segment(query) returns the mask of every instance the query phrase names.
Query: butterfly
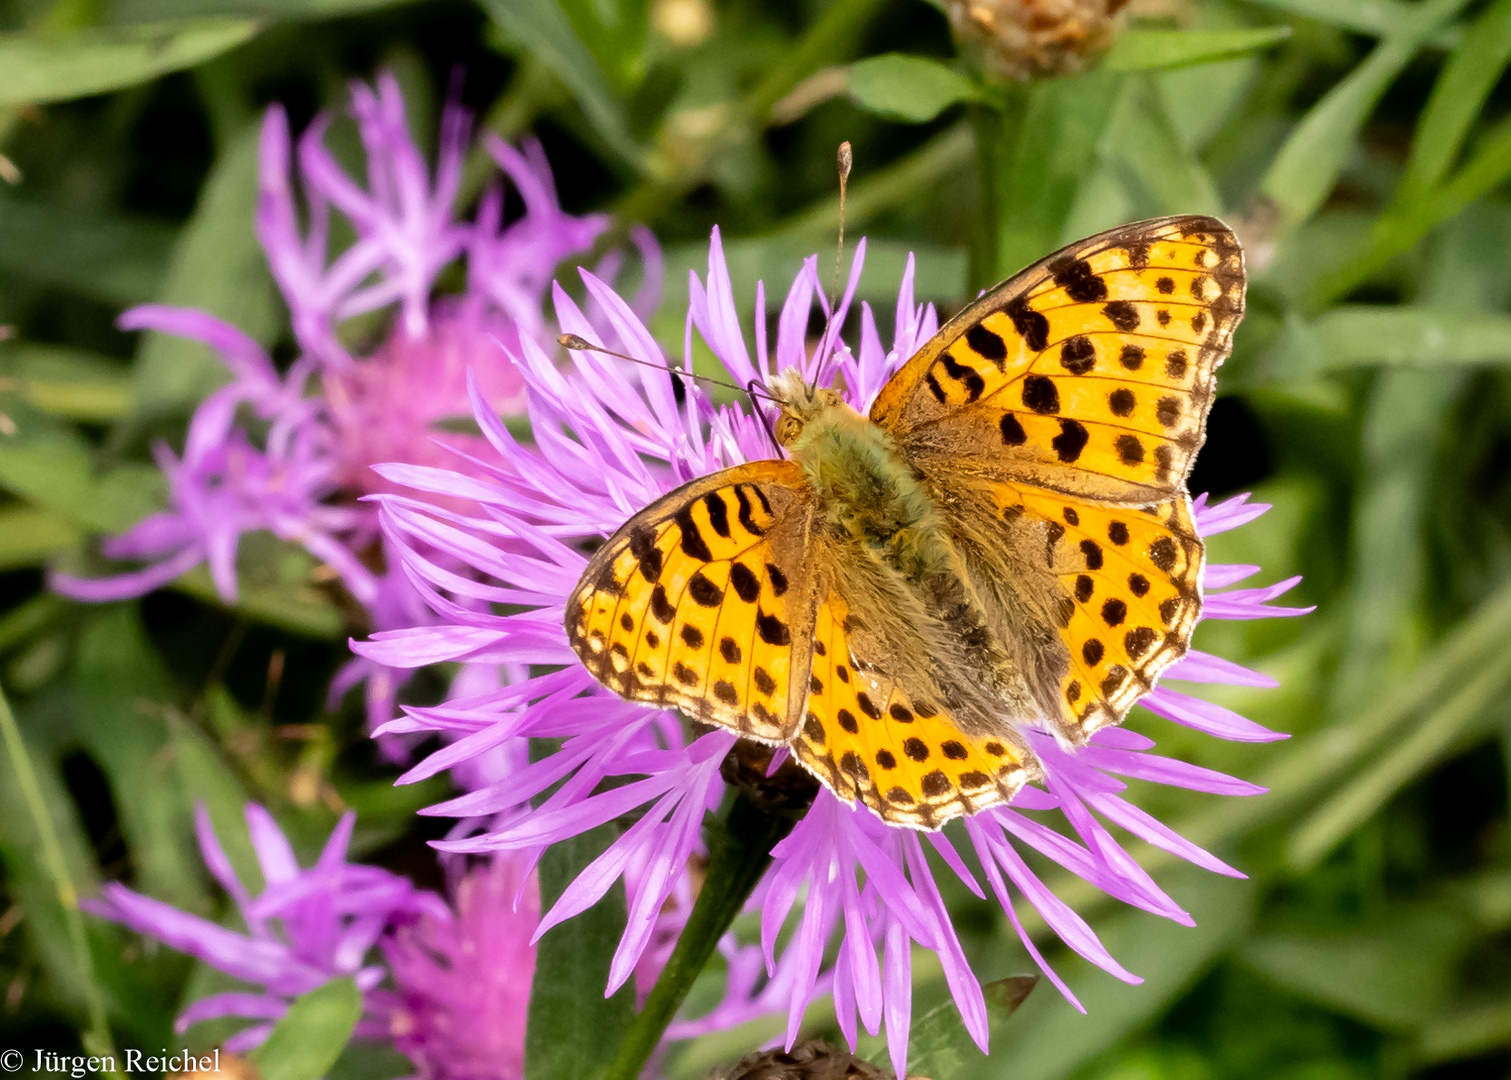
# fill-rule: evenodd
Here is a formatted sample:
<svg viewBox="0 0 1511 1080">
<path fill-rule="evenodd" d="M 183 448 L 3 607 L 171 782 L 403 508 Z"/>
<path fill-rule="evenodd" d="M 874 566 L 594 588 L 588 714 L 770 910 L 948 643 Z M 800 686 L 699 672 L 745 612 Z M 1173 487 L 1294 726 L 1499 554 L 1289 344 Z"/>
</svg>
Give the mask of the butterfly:
<svg viewBox="0 0 1511 1080">
<path fill-rule="evenodd" d="M 843 801 L 864 803 L 889 823 L 934 830 L 953 817 L 1007 802 L 1041 772 L 1023 732 L 1037 725 L 1071 746 L 1118 722 L 1187 647 L 1202 607 L 1203 550 L 1185 481 L 1204 436 L 1216 378 L 1244 309 L 1243 249 L 1227 226 L 1212 217 L 1184 216 L 1136 222 L 1069 245 L 987 292 L 940 329 L 883 387 L 866 416 L 789 369 L 767 388 L 779 407 L 774 434 L 786 457 L 744 463 L 694 480 L 640 510 L 595 552 L 566 606 L 565 631 L 582 664 L 605 686 L 630 700 L 668 707 L 759 742 L 788 746 L 800 763 Z"/>
</svg>

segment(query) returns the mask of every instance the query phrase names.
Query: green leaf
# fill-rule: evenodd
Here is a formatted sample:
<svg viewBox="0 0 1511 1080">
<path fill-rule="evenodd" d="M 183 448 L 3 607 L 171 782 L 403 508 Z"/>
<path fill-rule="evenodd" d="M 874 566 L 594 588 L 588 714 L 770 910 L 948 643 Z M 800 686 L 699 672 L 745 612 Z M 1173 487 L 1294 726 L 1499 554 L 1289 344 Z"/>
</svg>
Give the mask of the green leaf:
<svg viewBox="0 0 1511 1080">
<path fill-rule="evenodd" d="M 173 71 L 191 67 L 242 44 L 256 33 L 260 24 L 250 19 L 209 18 L 144 25 L 89 28 L 68 33 L 33 33 L 0 35 L 0 70 L 6 73 L 0 84 L 0 106 L 61 101 L 121 89 Z"/>
<path fill-rule="evenodd" d="M 0 766 L 0 860 L 5 872 L 7 888 L 15 903 L 25 905 L 24 931 L 53 987 L 69 1004 L 82 1005 L 98 993 L 86 969 L 88 955 L 81 953 L 77 895 L 94 895 L 99 873 L 74 803 L 54 769 L 39 767 L 49 756 L 36 745 L 36 730 L 46 727 L 46 718 L 25 707 L 16 718 L 20 730 L 10 724 L 9 705 L 1 703 L 6 759 Z"/>
<path fill-rule="evenodd" d="M 937 1078 L 948 1078 L 957 1075 L 965 1064 L 981 1055 L 967 1030 L 954 1003 L 948 1000 L 914 1021 L 909 1032 L 908 1068 L 910 1075 Z M 989 983 L 982 987 L 985 998 L 989 1030 L 994 1035 L 1003 1022 L 1021 1005 L 1040 980 L 1039 975 L 1010 977 Z M 869 1058 L 875 1064 L 885 1066 L 889 1058 L 884 1046 Z"/>
<path fill-rule="evenodd" d="M 1247 941 L 1238 954 L 1247 965 L 1289 991 L 1377 1027 L 1408 1032 L 1423 1024 L 1447 1003 L 1458 967 L 1475 931 L 1466 911 L 1454 903 L 1438 903 L 1390 912 L 1383 918 L 1347 927 L 1330 927 L 1313 931 L 1261 934 Z"/>
<path fill-rule="evenodd" d="M 407 0 L 114 0 L 110 8 L 112 21 L 122 25 L 181 19 L 191 16 L 212 16 L 288 20 L 314 20 L 381 10 L 401 4 Z"/>
<path fill-rule="evenodd" d="M 1024 1005 L 1017 1020 L 994 1039 L 991 1056 L 969 1055 L 963 1068 L 948 1080 L 1009 1076 L 1013 1080 L 1049 1080 L 1074 1074 L 1077 1068 L 1162 1011 L 1197 979 L 1203 970 L 1246 932 L 1252 917 L 1255 886 L 1182 865 L 1161 878 L 1161 884 L 1197 920 L 1194 927 L 1179 926 L 1146 913 L 1126 909 L 1094 926 L 1104 945 L 1126 967 L 1143 978 L 1142 985 L 1128 986 L 1060 950 L 1051 958 L 1087 1009 L 1084 1017 L 1057 994 L 1036 994 Z"/>
<path fill-rule="evenodd" d="M 63 288 L 116 307 L 150 300 L 157 292 L 175 235 L 174 229 L 154 222 L 63 205 L 11 198 L 0 191 L 0 269 L 31 284 Z"/>
<path fill-rule="evenodd" d="M 977 100 L 980 96 L 979 88 L 968 79 L 938 61 L 918 56 L 890 53 L 858 61 L 850 67 L 848 75 L 849 96 L 860 106 L 887 118 L 913 123 L 922 123 L 933 119 L 946 108 L 961 102 Z"/>
<path fill-rule="evenodd" d="M 332 980 L 296 999 L 264 1043 L 249 1055 L 256 1067 L 260 1080 L 319 1080 L 334 1064 L 349 1041 L 362 1012 L 362 995 L 350 977 Z"/>
<path fill-rule="evenodd" d="M 648 5 L 641 0 L 561 0 L 563 10 L 572 24 L 576 36 L 592 53 L 610 85 L 621 100 L 636 89 L 644 73 Z"/>
<path fill-rule="evenodd" d="M 1511 653 L 1490 659 L 1450 690 L 1445 699 L 1390 745 L 1379 758 L 1341 785 L 1293 830 L 1288 848 L 1288 863 L 1297 872 L 1309 870 L 1363 823 L 1371 818 L 1402 788 L 1472 740 L 1504 724 L 1508 716 L 1506 698 L 1511 682 Z"/>
<path fill-rule="evenodd" d="M 190 910 L 208 910 L 201 860 L 192 834 L 192 800 L 178 780 L 166 715 L 176 694 L 160 657 L 149 640 L 136 604 L 113 604 L 87 608 L 76 644 L 70 678 L 71 698 L 69 711 L 47 730 L 44 743 L 57 758 L 81 746 L 105 776 L 121 834 L 130 851 L 137 888 Z"/>
<path fill-rule="evenodd" d="M 22 399 L 41 412 L 70 419 L 97 423 L 117 419 L 125 414 L 130 404 L 129 372 L 123 364 L 113 359 L 80 349 L 26 342 L 0 346 L 0 382 L 9 379 Z"/>
<path fill-rule="evenodd" d="M 262 532 L 243 536 L 238 553 L 238 599 L 233 609 L 259 621 L 310 637 L 329 640 L 343 637 L 346 623 L 340 609 L 330 597 L 311 583 L 318 562 L 298 545 Z M 173 582 L 173 587 L 207 603 L 224 606 L 206 566 L 202 563 Z"/>
<path fill-rule="evenodd" d="M 1353 555 L 1353 586 L 1349 596 L 1349 628 L 1333 685 L 1333 700 L 1341 712 L 1394 672 L 1411 669 L 1423 634 L 1414 610 L 1420 602 L 1427 561 L 1424 532 L 1435 464 L 1420 448 L 1433 442 L 1462 390 L 1466 376 L 1431 370 L 1394 369 L 1383 372 L 1374 384 L 1364 422 L 1361 469 L 1351 531 Z"/>
<path fill-rule="evenodd" d="M 1327 198 L 1352 150 L 1359 130 L 1391 82 L 1408 64 L 1431 33 L 1462 9 L 1467 0 L 1426 0 L 1369 54 L 1367 59 L 1323 97 L 1294 130 L 1260 183 L 1263 190 L 1281 208 L 1283 223 L 1289 227 L 1311 216 Z"/>
<path fill-rule="evenodd" d="M 586 1080 L 602 1070 L 617 1049 L 634 1013 L 634 986 L 626 985 L 611 997 L 605 997 L 610 962 L 627 922 L 622 890 L 616 885 L 597 904 L 546 932 L 537 946 L 526 1033 L 525 1070 L 526 1080 Z M 614 839 L 611 826 L 605 826 L 551 846 L 541 860 L 539 871 L 542 911 L 548 910 L 578 873 L 602 853 Z"/>
<path fill-rule="evenodd" d="M 1237 30 L 1175 31 L 1129 29 L 1119 35 L 1102 63 L 1109 71 L 1125 71 L 1170 69 L 1231 59 L 1270 48 L 1288 39 L 1293 31 L 1288 25 Z"/>
<path fill-rule="evenodd" d="M 271 345 L 279 327 L 279 305 L 263 251 L 252 229 L 258 194 L 258 124 L 249 124 L 230 142 L 204 185 L 196 209 L 176 244 L 157 302 L 201 309 L 237 327 L 265 347 Z M 147 333 L 139 346 L 132 393 L 137 412 L 149 416 L 190 408 L 229 377 L 224 364 L 203 344 L 165 334 Z"/>
<path fill-rule="evenodd" d="M 1511 364 L 1511 315 L 1405 306 L 1359 305 L 1338 307 L 1310 323 L 1292 319 L 1271 357 L 1273 378 L 1284 379 L 1308 378 L 1320 373 L 1365 365 L 1402 365 L 1430 368 L 1453 365 Z"/>
<path fill-rule="evenodd" d="M 97 476 L 89 446 L 78 436 L 23 417 L 17 419 L 22 433 L 11 437 L 0 437 L 0 486 L 58 513 L 93 532 L 110 533 L 123 531 L 162 505 L 164 482 L 160 471 L 149 465 L 126 465 Z"/>
<path fill-rule="evenodd" d="M 1396 198 L 1398 202 L 1421 196 L 1446 177 L 1488 95 L 1511 59 L 1511 0 L 1498 0 L 1482 13 L 1447 60 L 1417 123 L 1410 159 Z"/>
<path fill-rule="evenodd" d="M 1254 0 L 1263 6 L 1307 19 L 1376 37 L 1384 37 L 1396 32 L 1400 26 L 1413 18 L 1419 5 L 1401 0 Z M 1433 46 L 1451 49 L 1461 39 L 1460 26 L 1449 26 L 1437 31 L 1427 39 Z"/>
<path fill-rule="evenodd" d="M 1458 1004 L 1421 1029 L 1414 1056 L 1416 1065 L 1427 1066 L 1485 1055 L 1511 1045 L 1511 999 L 1501 999 L 1489 1004 L 1470 1005 Z"/>
<path fill-rule="evenodd" d="M 1197 156 L 1182 143 L 1169 118 L 1153 81 L 1146 77 L 1126 78 L 1107 128 L 1101 152 L 1118 174 L 1124 188 L 1137 192 L 1139 217 L 1178 213 L 1219 213 L 1222 208 L 1219 192 Z M 1074 223 L 1068 231 L 1092 232 L 1118 223 L 1107 219 L 1079 231 Z"/>
<path fill-rule="evenodd" d="M 495 21 L 529 53 L 546 64 L 577 99 L 594 130 L 605 146 L 636 172 L 643 171 L 643 153 L 628 135 L 629 126 L 622 101 L 613 93 L 596 59 L 575 33 L 571 20 L 557 0 L 483 0 L 483 7 Z"/>
<path fill-rule="evenodd" d="M 13 506 L 0 510 L 0 572 L 40 565 L 58 551 L 75 546 L 83 540 L 83 533 L 74 522 L 56 512 L 23 506 Z"/>
<path fill-rule="evenodd" d="M 1013 139 L 1010 158 L 1000 176 L 998 190 L 1001 229 L 993 280 L 1000 280 L 1062 245 L 1065 223 L 1085 180 L 1094 174 L 1098 150 L 1118 98 L 1122 77 L 1105 71 L 1086 75 L 1042 81 L 1033 84 L 1022 122 Z"/>
</svg>

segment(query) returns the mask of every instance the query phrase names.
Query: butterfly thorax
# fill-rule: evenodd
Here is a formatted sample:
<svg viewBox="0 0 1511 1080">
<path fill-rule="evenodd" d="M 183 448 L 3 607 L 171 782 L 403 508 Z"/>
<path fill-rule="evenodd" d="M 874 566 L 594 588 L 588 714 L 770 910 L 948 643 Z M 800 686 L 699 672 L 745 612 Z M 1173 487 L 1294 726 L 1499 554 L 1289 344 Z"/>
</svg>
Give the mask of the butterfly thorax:
<svg viewBox="0 0 1511 1080">
<path fill-rule="evenodd" d="M 930 534 L 943 544 L 943 535 L 931 500 L 902 458 L 888 433 L 848 405 L 835 390 L 807 386 L 796 371 L 789 370 L 772 383 L 782 411 L 776 434 L 794 462 L 802 467 L 823 512 L 824 523 L 834 538 L 858 542 L 876 550 L 909 539 L 914 547 Z"/>
<path fill-rule="evenodd" d="M 1006 733 L 1006 717 L 1023 717 L 1026 693 L 1015 665 L 989 631 L 983 606 L 937 506 L 887 430 L 848 406 L 836 391 L 805 386 L 795 371 L 773 384 L 783 411 L 777 436 L 808 480 L 827 541 L 817 549 L 837 554 L 825 571 L 846 579 L 843 586 L 850 594 L 865 598 L 862 608 L 872 613 L 872 624 L 857 631 L 869 636 L 894 669 L 916 657 L 931 659 L 911 675 L 915 685 L 924 678 L 970 729 Z"/>
</svg>

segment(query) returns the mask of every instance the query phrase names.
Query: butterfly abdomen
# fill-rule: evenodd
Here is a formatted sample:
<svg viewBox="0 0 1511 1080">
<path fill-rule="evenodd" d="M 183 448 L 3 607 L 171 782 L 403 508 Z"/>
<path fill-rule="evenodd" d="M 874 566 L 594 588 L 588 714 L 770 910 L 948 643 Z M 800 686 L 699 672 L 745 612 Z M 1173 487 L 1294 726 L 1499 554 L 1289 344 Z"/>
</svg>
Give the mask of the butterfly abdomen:
<svg viewBox="0 0 1511 1080">
<path fill-rule="evenodd" d="M 1034 710 L 1018 668 L 992 630 L 981 602 L 933 498 L 883 429 L 838 403 L 813 415 L 788 449 L 807 475 L 833 542 L 855 553 L 848 560 L 857 571 L 861 562 L 869 567 L 855 576 L 848 588 L 868 598 L 862 607 L 886 624 L 868 628 L 873 635 L 887 639 L 886 652 L 892 657 L 913 656 L 967 731 L 1013 738 L 1008 721 L 1027 719 Z"/>
</svg>

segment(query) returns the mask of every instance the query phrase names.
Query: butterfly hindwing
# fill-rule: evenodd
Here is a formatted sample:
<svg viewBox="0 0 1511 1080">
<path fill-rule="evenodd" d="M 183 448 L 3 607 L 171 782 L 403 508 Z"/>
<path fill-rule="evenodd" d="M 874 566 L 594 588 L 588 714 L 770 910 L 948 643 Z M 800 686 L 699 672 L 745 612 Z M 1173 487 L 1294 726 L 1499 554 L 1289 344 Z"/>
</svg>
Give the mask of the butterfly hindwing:
<svg viewBox="0 0 1511 1080">
<path fill-rule="evenodd" d="M 934 829 L 952 817 L 1008 802 L 1032 773 L 1024 751 L 1009 737 L 976 738 L 965 734 L 938 699 L 909 689 L 856 653 L 853 637 L 846 629 L 850 613 L 844 599 L 831 591 L 819 607 L 814 625 L 811 670 L 803 722 L 792 744 L 798 760 L 842 799 L 863 802 L 889 823 Z"/>
<path fill-rule="evenodd" d="M 759 461 L 731 468 L 694 481 L 666 495 L 632 518 L 595 553 L 567 606 L 566 625 L 569 641 L 588 670 L 604 685 L 631 700 L 679 708 L 693 718 L 769 742 L 783 742 L 790 735 L 802 696 L 792 685 L 805 676 L 812 607 L 804 560 L 809 502 L 799 469 L 788 461 Z"/>
<path fill-rule="evenodd" d="M 1152 688 L 1160 673 L 1184 654 L 1201 611 L 1200 576 L 1203 553 L 1187 498 L 1183 494 L 1153 505 L 1114 507 L 1016 485 L 1000 485 L 994 493 L 1002 512 L 1043 529 L 1045 560 L 1067 596 L 1061 630 L 1069 655 L 1069 667 L 1060 682 L 1058 706 L 1049 719 L 1078 742 L 1100 728 L 1120 722 L 1137 699 Z"/>
<path fill-rule="evenodd" d="M 1203 435 L 1217 368 L 1231 351 L 1232 333 L 1243 313 L 1244 273 L 1241 248 L 1229 229 L 1212 217 L 1180 217 L 1138 223 L 1089 238 L 1036 264 L 988 293 L 947 324 L 881 391 L 870 418 L 892 431 L 904 451 L 927 455 L 942 443 L 991 449 L 991 455 L 1022 481 L 1058 491 L 1132 500 L 1174 490 L 1183 482 Z"/>
</svg>

